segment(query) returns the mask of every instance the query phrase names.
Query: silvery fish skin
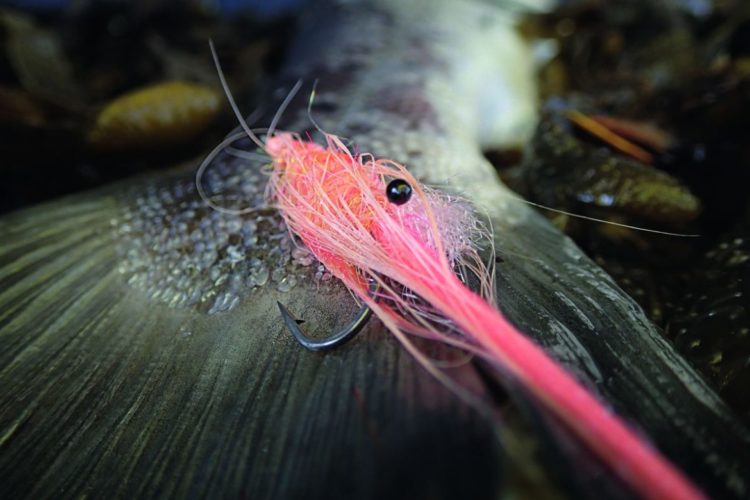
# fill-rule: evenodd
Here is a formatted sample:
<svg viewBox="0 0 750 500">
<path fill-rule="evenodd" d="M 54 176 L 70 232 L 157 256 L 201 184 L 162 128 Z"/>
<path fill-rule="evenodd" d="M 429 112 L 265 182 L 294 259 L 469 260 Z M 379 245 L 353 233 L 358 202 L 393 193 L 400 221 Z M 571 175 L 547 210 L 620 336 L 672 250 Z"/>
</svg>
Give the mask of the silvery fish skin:
<svg viewBox="0 0 750 500">
<path fill-rule="evenodd" d="M 417 365 L 375 321 L 350 345 L 323 355 L 308 353 L 294 343 L 280 320 L 275 300 L 283 301 L 313 328 L 336 328 L 356 308 L 345 291 L 291 241 L 278 215 L 269 210 L 233 216 L 211 210 L 197 195 L 193 177 L 196 165 L 165 172 L 11 214 L 0 221 L 0 478 L 0 497 L 119 496 L 247 496 L 252 498 L 411 497 L 407 483 L 446 497 L 496 497 L 501 463 L 489 426 Z M 283 97 L 296 79 L 319 80 L 312 113 L 323 128 L 347 138 L 361 150 L 406 163 L 423 181 L 469 197 L 492 221 L 500 263 L 497 269 L 499 305 L 507 315 L 636 425 L 711 494 L 727 498 L 747 496 L 749 434 L 722 403 L 661 338 L 637 306 L 569 240 L 509 194 L 481 154 L 481 146 L 523 142 L 534 129 L 533 77 L 524 47 L 511 30 L 512 20 L 488 4 L 450 1 L 400 2 L 393 0 L 317 6 L 303 18 L 275 97 Z M 263 207 L 264 175 L 255 162 L 226 152 L 209 167 L 204 181 L 216 204 Z M 308 92 L 302 92 L 285 115 L 284 130 L 311 128 L 306 109 Z M 469 365 L 460 370 L 467 385 L 482 386 L 482 381 Z"/>
</svg>

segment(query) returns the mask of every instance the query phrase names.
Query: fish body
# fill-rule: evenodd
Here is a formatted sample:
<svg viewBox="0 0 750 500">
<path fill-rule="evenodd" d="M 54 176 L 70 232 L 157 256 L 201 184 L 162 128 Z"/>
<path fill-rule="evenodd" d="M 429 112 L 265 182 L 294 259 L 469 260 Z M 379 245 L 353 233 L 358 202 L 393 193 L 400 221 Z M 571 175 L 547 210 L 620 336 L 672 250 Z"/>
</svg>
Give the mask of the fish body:
<svg viewBox="0 0 750 500">
<path fill-rule="evenodd" d="M 194 185 L 195 163 L 11 214 L 0 220 L 0 476 L 0 497 L 54 498 L 95 494 L 120 497 L 245 496 L 256 498 L 407 497 L 411 496 L 496 498 L 502 461 L 487 424 L 421 368 L 373 322 L 359 339 L 323 357 L 300 350 L 279 320 L 276 301 L 281 299 L 313 325 L 339 325 L 352 308 L 349 293 L 295 248 L 280 215 L 268 211 L 238 215 L 218 213 L 201 200 Z M 518 143 L 534 130 L 533 78 L 523 45 L 512 30 L 512 21 L 491 5 L 446 1 L 424 2 L 343 2 L 315 7 L 300 19 L 301 28 L 278 85 L 282 96 L 296 79 L 320 80 L 312 113 L 322 126 L 366 150 L 408 166 L 414 178 L 470 199 L 491 221 L 500 262 L 496 274 L 498 304 L 515 326 L 535 339 L 601 398 L 639 426 L 659 448 L 713 497 L 747 497 L 749 436 L 742 425 L 659 335 L 634 303 L 563 235 L 510 196 L 480 152 L 489 142 Z M 247 160 L 227 153 L 211 164 L 204 179 L 216 204 L 263 207 L 266 177 Z M 309 125 L 305 96 L 292 103 L 280 128 L 300 132 Z M 467 384 L 483 384 L 470 365 L 459 370 Z"/>
</svg>

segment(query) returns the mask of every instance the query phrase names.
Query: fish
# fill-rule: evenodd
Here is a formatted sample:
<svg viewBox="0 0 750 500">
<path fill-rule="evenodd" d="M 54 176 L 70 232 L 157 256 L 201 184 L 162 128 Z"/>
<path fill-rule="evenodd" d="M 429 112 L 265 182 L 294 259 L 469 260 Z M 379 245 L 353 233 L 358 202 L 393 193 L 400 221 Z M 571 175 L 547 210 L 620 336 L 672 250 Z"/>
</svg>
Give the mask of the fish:
<svg viewBox="0 0 750 500">
<path fill-rule="evenodd" d="M 418 364 L 374 321 L 348 345 L 321 355 L 300 348 L 280 320 L 276 302 L 282 301 L 316 329 L 342 324 L 357 307 L 347 290 L 292 241 L 280 214 L 270 209 L 234 215 L 214 210 L 198 196 L 194 178 L 197 162 L 18 211 L 0 219 L 0 460 L 0 496 L 41 498 L 103 494 L 114 496 L 245 496 L 253 498 L 410 497 L 420 496 L 489 498 L 513 486 L 513 464 L 498 446 L 491 426 Z M 419 182 L 458 194 L 486 212 L 492 226 L 498 261 L 495 274 L 497 305 L 509 319 L 644 434 L 710 496 L 739 499 L 747 495 L 749 432 L 661 336 L 634 302 L 572 242 L 502 186 L 480 151 L 494 142 L 522 143 L 535 128 L 534 84 L 526 49 L 512 29 L 513 19 L 488 3 L 441 1 L 431 3 L 384 1 L 337 2 L 316 6 L 300 18 L 300 27 L 278 79 L 278 102 L 297 80 L 318 81 L 311 111 L 320 125 L 361 148 L 405 165 Z M 229 150 L 208 167 L 204 180 L 212 203 L 228 208 L 263 207 L 267 174 L 242 152 Z M 304 88 L 278 127 L 304 135 L 310 125 Z M 481 389 L 489 384 L 472 362 L 454 370 L 462 384 Z"/>
</svg>

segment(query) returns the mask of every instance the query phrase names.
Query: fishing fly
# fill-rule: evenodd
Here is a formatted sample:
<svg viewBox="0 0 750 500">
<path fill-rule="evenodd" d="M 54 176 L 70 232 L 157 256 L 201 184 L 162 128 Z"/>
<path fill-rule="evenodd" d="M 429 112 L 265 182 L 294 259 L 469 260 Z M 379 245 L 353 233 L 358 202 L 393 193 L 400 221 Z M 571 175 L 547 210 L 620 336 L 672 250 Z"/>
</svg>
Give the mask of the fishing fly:
<svg viewBox="0 0 750 500">
<path fill-rule="evenodd" d="M 573 432 L 638 493 L 647 498 L 699 499 L 705 496 L 680 471 L 641 438 L 530 339 L 511 324 L 495 306 L 493 272 L 484 262 L 476 247 L 489 233 L 467 201 L 420 184 L 403 164 L 368 154 L 353 154 L 337 136 L 324 133 L 324 145 L 275 129 L 277 120 L 291 98 L 286 96 L 263 143 L 248 127 L 227 88 L 215 50 L 210 47 L 230 103 L 247 136 L 270 157 L 272 167 L 267 192 L 274 207 L 279 210 L 291 233 L 364 304 L 352 323 L 320 342 L 306 336 L 284 305 L 278 304 L 286 325 L 305 347 L 318 350 L 335 347 L 355 335 L 373 313 L 430 372 L 437 375 L 437 369 L 408 340 L 406 335 L 416 335 L 458 346 L 498 367 L 531 393 L 543 406 L 563 421 Z M 471 290 L 459 276 L 468 272 L 478 278 L 478 292 Z M 237 139 L 237 133 L 218 146 Z"/>
</svg>

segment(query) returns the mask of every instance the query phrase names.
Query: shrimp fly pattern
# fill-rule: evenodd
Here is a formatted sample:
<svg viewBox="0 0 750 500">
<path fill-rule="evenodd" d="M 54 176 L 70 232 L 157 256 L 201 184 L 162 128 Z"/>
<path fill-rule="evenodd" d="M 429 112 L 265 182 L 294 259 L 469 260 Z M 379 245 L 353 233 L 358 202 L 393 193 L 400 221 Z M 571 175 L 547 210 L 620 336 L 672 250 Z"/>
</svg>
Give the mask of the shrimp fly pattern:
<svg viewBox="0 0 750 500">
<path fill-rule="evenodd" d="M 322 145 L 289 132 L 276 132 L 278 119 L 299 87 L 299 82 L 279 108 L 263 143 L 248 127 L 229 92 L 212 44 L 212 53 L 225 91 L 245 134 L 270 157 L 271 170 L 267 191 L 268 203 L 280 213 L 291 231 L 334 276 L 342 281 L 364 305 L 353 322 L 322 344 L 308 341 L 284 306 L 278 304 L 287 327 L 306 347 L 317 350 L 334 347 L 361 330 L 371 311 L 428 371 L 445 383 L 443 373 L 409 341 L 407 335 L 418 335 L 457 346 L 483 358 L 524 387 L 544 407 L 554 414 L 639 494 L 647 498 L 697 499 L 705 497 L 683 474 L 640 437 L 531 340 L 513 326 L 495 307 L 493 267 L 485 265 L 478 250 L 481 241 L 493 242 L 491 235 L 466 201 L 422 185 L 401 163 L 367 154 L 352 154 L 339 137 L 322 131 L 326 144 Z M 200 191 L 200 174 L 217 152 L 241 136 L 237 133 L 218 145 L 199 168 L 197 179 Z M 478 293 L 468 288 L 459 275 L 459 269 L 478 277 Z"/>
</svg>

